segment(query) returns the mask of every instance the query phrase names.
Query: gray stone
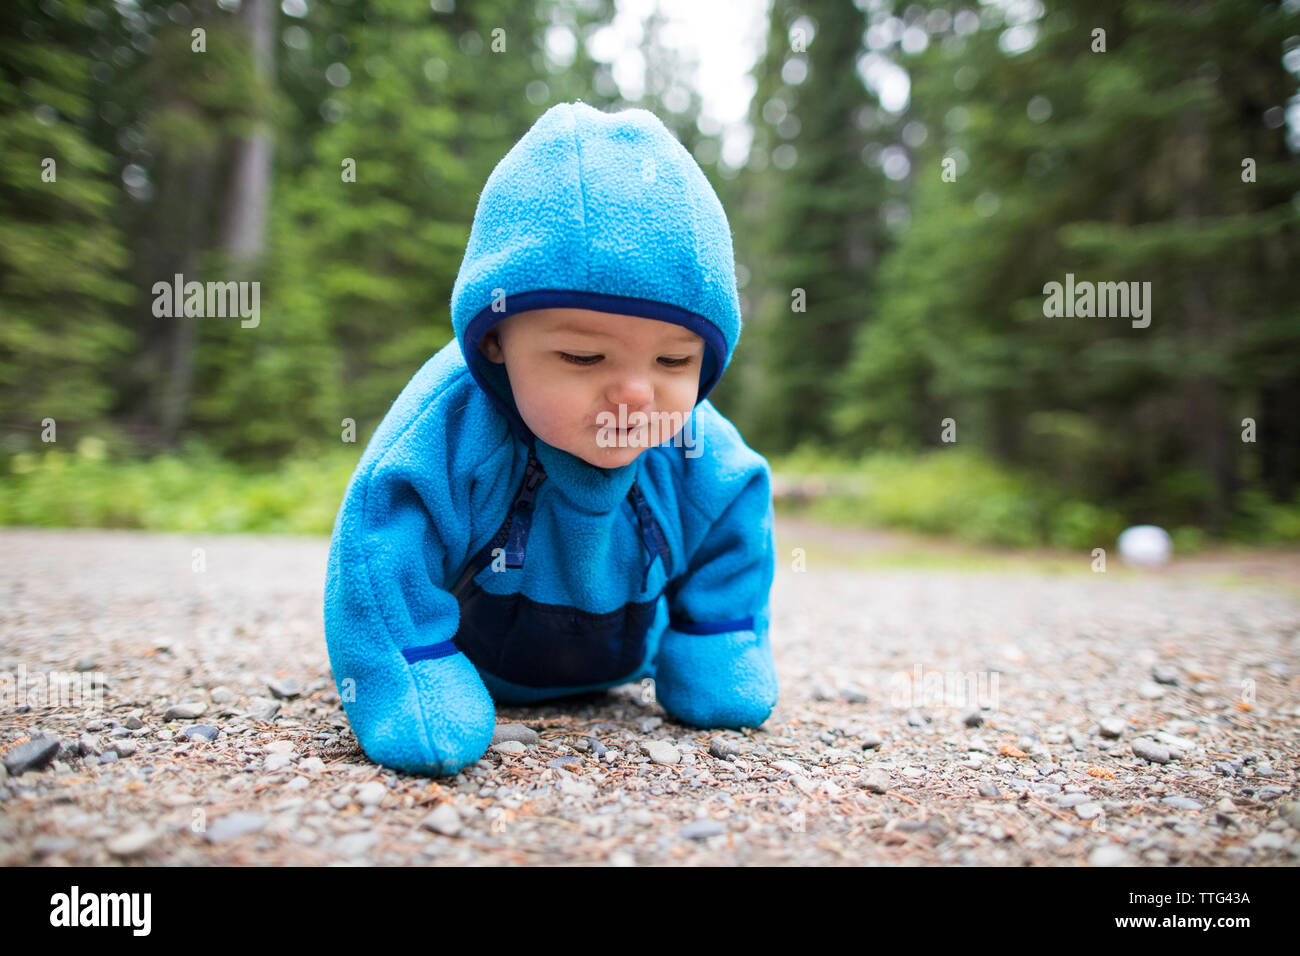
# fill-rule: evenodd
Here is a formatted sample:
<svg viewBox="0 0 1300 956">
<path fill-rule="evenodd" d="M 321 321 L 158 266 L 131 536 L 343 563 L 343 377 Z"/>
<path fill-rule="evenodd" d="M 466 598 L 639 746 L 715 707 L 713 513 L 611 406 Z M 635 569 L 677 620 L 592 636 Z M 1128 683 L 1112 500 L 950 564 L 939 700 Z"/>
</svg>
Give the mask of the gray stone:
<svg viewBox="0 0 1300 956">
<path fill-rule="evenodd" d="M 1089 802 L 1089 797 L 1083 793 L 1065 793 L 1056 800 L 1058 806 L 1065 808 L 1076 806 L 1084 803 Z"/>
<path fill-rule="evenodd" d="M 725 760 L 730 756 L 739 756 L 738 752 L 725 740 L 720 737 L 716 737 L 711 741 L 709 751 L 710 755 L 720 760 Z"/>
<path fill-rule="evenodd" d="M 123 720 L 123 726 L 130 730 L 138 730 L 144 727 L 144 723 L 140 717 L 134 714 L 130 714 Z"/>
<path fill-rule="evenodd" d="M 839 689 L 839 697 L 846 702 L 857 704 L 864 704 L 868 702 L 869 698 L 866 692 L 860 688 L 853 685 L 847 685 Z"/>
<path fill-rule="evenodd" d="M 515 741 L 527 746 L 536 746 L 539 741 L 539 736 L 535 731 L 518 723 L 498 725 L 495 729 L 491 743 L 495 744 L 507 741 Z"/>
<path fill-rule="evenodd" d="M 1135 755 L 1154 763 L 1164 764 L 1170 762 L 1171 756 L 1169 749 L 1148 739 L 1138 739 L 1133 742 L 1132 749 Z"/>
<path fill-rule="evenodd" d="M 650 733 L 662 726 L 663 722 L 662 718 L 657 716 L 641 716 L 635 720 L 639 732 L 644 733 Z"/>
<path fill-rule="evenodd" d="M 260 831 L 267 824 L 267 818 L 261 814 L 241 812 L 235 812 L 222 817 L 212 823 L 207 830 L 207 839 L 213 843 L 222 842 Z"/>
<path fill-rule="evenodd" d="M 30 739 L 12 748 L 4 754 L 3 762 L 9 774 L 16 777 L 29 770 L 40 770 L 51 762 L 60 749 L 61 743 L 58 737 L 48 736 Z"/>
<path fill-rule="evenodd" d="M 1177 795 L 1165 796 L 1162 801 L 1165 805 L 1182 810 L 1200 810 L 1204 809 L 1203 805 L 1199 802 L 1193 799 Z"/>
<path fill-rule="evenodd" d="M 131 740 L 119 740 L 112 743 L 111 750 L 117 754 L 119 758 L 124 758 L 132 756 L 138 752 L 138 744 Z"/>
<path fill-rule="evenodd" d="M 431 831 L 450 837 L 455 837 L 465 828 L 459 813 L 452 804 L 444 802 L 440 804 L 422 821 L 421 826 Z"/>
<path fill-rule="evenodd" d="M 281 705 L 278 701 L 266 698 L 256 697 L 251 700 L 247 709 L 244 713 L 247 718 L 261 722 L 269 722 L 273 720 L 281 709 Z"/>
<path fill-rule="evenodd" d="M 1159 699 L 1163 697 L 1165 693 L 1164 688 L 1160 685 L 1151 681 L 1143 681 L 1138 688 L 1138 694 L 1142 699 L 1151 700 Z"/>
<path fill-rule="evenodd" d="M 165 721 L 195 719 L 202 715 L 207 709 L 206 704 L 199 702 L 182 702 L 169 707 L 162 716 Z"/>
<path fill-rule="evenodd" d="M 188 727 L 182 731 L 182 735 L 189 739 L 193 740 L 200 739 L 208 742 L 212 742 L 216 740 L 220 733 L 219 729 L 215 726 L 204 724 L 196 724 Z"/>
<path fill-rule="evenodd" d="M 368 781 L 359 788 L 356 795 L 357 802 L 364 806 L 371 806 L 380 804 L 387 793 L 387 788 L 380 781 Z M 273 757 L 286 755 L 268 755 L 268 761 Z"/>
<path fill-rule="evenodd" d="M 1081 803 L 1074 808 L 1075 812 L 1078 817 L 1085 820 L 1093 819 L 1100 815 L 1103 811 L 1101 806 L 1094 802 Z"/>
<path fill-rule="evenodd" d="M 499 753 L 506 754 L 522 754 L 526 753 L 528 748 L 522 742 L 515 740 L 504 740 L 499 743 L 492 744 L 491 749 Z"/>
<path fill-rule="evenodd" d="M 210 691 L 209 696 L 212 702 L 216 704 L 228 704 L 237 699 L 238 694 L 230 688 L 223 685 L 214 688 Z"/>
<path fill-rule="evenodd" d="M 881 770 L 864 772 L 856 781 L 856 785 L 874 793 L 884 793 L 892 789 L 893 784 L 889 774 Z"/>
<path fill-rule="evenodd" d="M 1289 842 L 1283 834 L 1265 830 L 1249 841 L 1249 846 L 1258 850 L 1281 850 L 1286 848 Z"/>
<path fill-rule="evenodd" d="M 275 698 L 282 699 L 292 699 L 300 696 L 302 689 L 300 684 L 292 677 L 275 678 L 267 682 L 267 687 Z"/>
<path fill-rule="evenodd" d="M 91 734 L 87 733 L 80 736 L 78 744 L 80 752 L 83 756 L 99 756 L 102 752 L 102 745 L 98 738 Z"/>
<path fill-rule="evenodd" d="M 1152 671 L 1152 677 L 1157 683 L 1167 685 L 1177 685 L 1179 681 L 1177 669 L 1166 665 L 1156 665 Z"/>
<path fill-rule="evenodd" d="M 372 831 L 362 831 L 347 834 L 336 841 L 334 845 L 335 852 L 342 856 L 351 858 L 365 855 L 379 840 L 379 834 Z"/>
<path fill-rule="evenodd" d="M 1110 739 L 1118 739 L 1122 736 L 1128 725 L 1126 721 L 1118 717 L 1108 717 L 1102 719 L 1099 723 L 1099 729 L 1101 736 Z"/>
<path fill-rule="evenodd" d="M 285 769 L 293 763 L 293 756 L 288 754 L 273 753 L 268 755 L 264 758 L 263 765 L 264 772 L 273 773 Z"/>
<path fill-rule="evenodd" d="M 982 725 L 984 721 L 982 714 L 977 710 L 966 713 L 963 719 L 964 726 L 969 727 L 978 727 Z"/>
<path fill-rule="evenodd" d="M 861 748 L 864 750 L 871 750 L 878 749 L 883 745 L 883 741 L 878 735 L 868 734 L 860 737 Z"/>
<path fill-rule="evenodd" d="M 1283 819 L 1291 826 L 1300 830 L 1300 802 L 1294 801 L 1290 801 L 1278 807 L 1279 816 Z"/>
<path fill-rule="evenodd" d="M 681 754 L 672 744 L 665 741 L 651 740 L 643 743 L 642 747 L 653 762 L 662 765 L 673 765 L 679 763 L 681 759 Z"/>
<path fill-rule="evenodd" d="M 1089 857 L 1089 862 L 1092 866 L 1103 867 L 1119 866 L 1124 865 L 1128 862 L 1128 856 L 1123 847 L 1112 844 L 1105 844 L 1094 849 Z"/>
<path fill-rule="evenodd" d="M 986 779 L 979 782 L 978 791 L 981 796 L 991 799 L 999 796 L 999 792 L 994 782 Z"/>
<path fill-rule="evenodd" d="M 145 827 L 140 827 L 129 832 L 113 838 L 106 843 L 106 849 L 115 856 L 122 857 L 131 857 L 140 854 L 156 841 L 160 834 L 155 830 Z"/>
<path fill-rule="evenodd" d="M 679 836 L 684 839 L 700 840 L 725 834 L 727 829 L 722 822 L 707 818 L 693 821 L 680 829 Z"/>
</svg>

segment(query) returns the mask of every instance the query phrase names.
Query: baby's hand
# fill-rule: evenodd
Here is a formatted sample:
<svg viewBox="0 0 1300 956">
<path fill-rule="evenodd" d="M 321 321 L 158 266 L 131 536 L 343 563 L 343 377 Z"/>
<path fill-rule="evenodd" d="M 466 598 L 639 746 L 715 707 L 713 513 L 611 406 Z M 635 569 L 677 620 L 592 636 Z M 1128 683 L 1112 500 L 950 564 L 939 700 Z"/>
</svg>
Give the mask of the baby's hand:
<svg viewBox="0 0 1300 956">
<path fill-rule="evenodd" d="M 656 697 L 665 710 L 678 721 L 703 728 L 723 728 L 758 727 L 768 718 L 777 701 L 778 689 L 774 664 L 767 635 L 760 637 L 750 630 L 713 634 L 685 634 L 669 628 L 663 632 L 656 662 Z"/>
<path fill-rule="evenodd" d="M 450 775 L 481 758 L 491 742 L 495 727 L 495 710 L 493 702 L 474 665 L 461 652 L 446 656 L 401 663 L 390 687 L 371 688 L 376 700 L 365 701 L 366 687 L 357 686 L 357 701 L 349 710 L 349 717 L 364 751 L 374 762 L 407 772 L 431 776 Z"/>
</svg>

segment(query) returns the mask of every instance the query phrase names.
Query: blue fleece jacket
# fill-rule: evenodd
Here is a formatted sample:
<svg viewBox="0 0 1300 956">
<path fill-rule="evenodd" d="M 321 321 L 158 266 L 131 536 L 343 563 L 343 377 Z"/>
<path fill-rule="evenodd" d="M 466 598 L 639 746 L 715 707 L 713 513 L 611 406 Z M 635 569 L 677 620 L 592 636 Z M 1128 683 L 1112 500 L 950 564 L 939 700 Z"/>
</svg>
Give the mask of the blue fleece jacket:
<svg viewBox="0 0 1300 956">
<path fill-rule="evenodd" d="M 579 102 L 551 107 L 499 163 L 482 191 L 450 303 L 455 337 L 424 365 L 398 396 L 365 450 L 345 494 L 332 534 L 324 607 L 327 647 L 343 706 L 366 754 L 379 764 L 426 775 L 451 774 L 484 755 L 494 732 L 496 702 L 517 705 L 654 677 L 658 702 L 671 717 L 696 727 L 757 727 L 771 714 L 778 691 L 768 633 L 775 546 L 769 466 L 705 398 L 730 362 L 741 328 L 730 227 L 716 195 L 696 162 L 653 114 L 636 108 L 609 115 Z M 533 436 L 517 411 L 504 365 L 488 361 L 477 346 L 485 333 L 510 314 L 560 306 L 676 322 L 704 338 L 698 402 L 681 434 L 615 469 L 596 467 Z"/>
</svg>

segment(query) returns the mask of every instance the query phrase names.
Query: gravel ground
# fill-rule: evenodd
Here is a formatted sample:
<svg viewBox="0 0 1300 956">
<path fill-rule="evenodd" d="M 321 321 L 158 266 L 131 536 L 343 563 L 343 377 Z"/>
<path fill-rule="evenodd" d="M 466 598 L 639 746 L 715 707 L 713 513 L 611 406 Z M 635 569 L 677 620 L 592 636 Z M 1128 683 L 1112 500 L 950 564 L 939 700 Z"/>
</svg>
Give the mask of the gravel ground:
<svg viewBox="0 0 1300 956">
<path fill-rule="evenodd" d="M 812 526 L 779 521 L 782 554 L 805 547 L 806 571 L 780 566 L 773 594 L 773 641 L 782 692 L 777 710 L 759 731 L 698 731 L 673 723 L 654 702 L 652 684 L 498 712 L 498 742 L 482 760 L 453 777 L 433 779 L 395 773 L 368 761 L 350 730 L 329 672 L 321 619 L 325 539 L 170 535 L 101 531 L 0 530 L 0 670 L 15 677 L 0 687 L 0 862 L 7 865 L 204 864 L 694 864 L 1295 865 L 1300 859 L 1300 804 L 1296 804 L 1300 596 L 1264 575 L 1260 587 L 1224 586 L 1197 574 L 1090 573 L 1085 557 L 1078 573 L 858 567 L 825 549 Z M 50 673 L 76 674 L 71 697 L 51 706 Z M 33 696 L 25 708 L 14 690 L 21 675 Z"/>
</svg>

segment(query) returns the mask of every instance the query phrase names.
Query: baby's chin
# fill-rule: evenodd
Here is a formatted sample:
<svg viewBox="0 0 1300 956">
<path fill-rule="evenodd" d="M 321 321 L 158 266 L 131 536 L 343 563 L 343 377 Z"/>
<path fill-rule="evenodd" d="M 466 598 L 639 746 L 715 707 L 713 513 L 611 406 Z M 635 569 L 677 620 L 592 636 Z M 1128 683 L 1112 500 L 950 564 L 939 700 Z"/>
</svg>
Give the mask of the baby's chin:
<svg viewBox="0 0 1300 956">
<path fill-rule="evenodd" d="M 597 445 L 587 449 L 578 456 L 592 466 L 609 469 L 622 467 L 635 461 L 645 449 L 641 447 L 601 447 Z"/>
</svg>

